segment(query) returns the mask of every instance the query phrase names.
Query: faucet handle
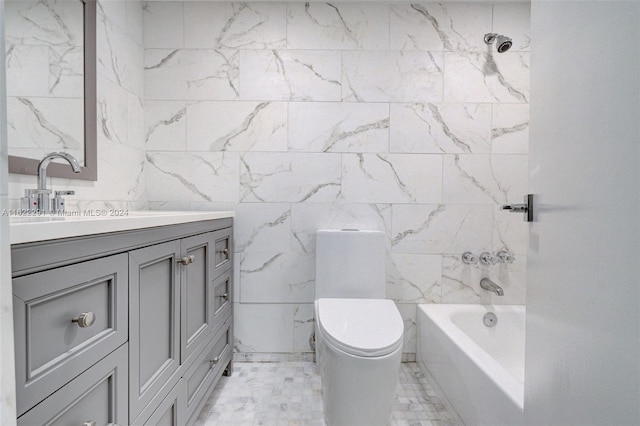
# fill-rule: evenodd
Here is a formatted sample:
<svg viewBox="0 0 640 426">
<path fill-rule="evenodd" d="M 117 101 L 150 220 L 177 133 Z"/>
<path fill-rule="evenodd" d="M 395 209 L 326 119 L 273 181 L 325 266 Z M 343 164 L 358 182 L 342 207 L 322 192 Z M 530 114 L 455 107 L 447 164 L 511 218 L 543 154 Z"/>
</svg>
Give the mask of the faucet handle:
<svg viewBox="0 0 640 426">
<path fill-rule="evenodd" d="M 499 262 L 499 259 L 495 256 L 488 252 L 482 252 L 479 256 L 480 263 L 484 265 L 493 265 Z"/>
<path fill-rule="evenodd" d="M 515 259 L 514 255 L 509 252 L 505 250 L 502 250 L 498 252 L 497 251 L 496 256 L 501 262 L 510 264 L 514 262 L 516 260 Z"/>
<path fill-rule="evenodd" d="M 63 190 L 59 191 L 55 191 L 55 197 L 59 197 L 63 195 L 75 195 L 75 191 L 73 190 Z"/>
<path fill-rule="evenodd" d="M 75 191 L 71 190 L 62 190 L 60 191 L 55 191 L 55 196 L 52 200 L 52 209 L 54 213 L 61 213 L 65 211 L 65 201 L 62 195 L 75 195 Z"/>
</svg>

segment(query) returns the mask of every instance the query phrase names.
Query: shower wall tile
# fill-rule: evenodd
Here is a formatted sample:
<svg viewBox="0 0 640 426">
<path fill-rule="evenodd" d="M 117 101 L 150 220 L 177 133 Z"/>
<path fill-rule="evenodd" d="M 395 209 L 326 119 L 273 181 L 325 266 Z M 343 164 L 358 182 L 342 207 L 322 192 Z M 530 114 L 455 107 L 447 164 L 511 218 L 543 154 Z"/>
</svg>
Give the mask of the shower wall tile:
<svg viewBox="0 0 640 426">
<path fill-rule="evenodd" d="M 344 154 L 342 158 L 343 169 L 342 176 L 342 198 L 347 202 L 402 203 L 439 203 L 442 197 L 442 157 L 434 155 L 381 154 Z"/>
<path fill-rule="evenodd" d="M 493 209 L 491 205 L 423 204 L 410 205 L 404 204 L 398 204 L 392 206 L 392 253 L 411 253 L 436 254 L 461 253 L 474 248 L 490 248 L 492 240 L 492 231 Z"/>
<path fill-rule="evenodd" d="M 269 360 L 267 353 L 312 352 L 309 340 L 314 331 L 315 242 L 317 229 L 377 229 L 386 234 L 387 268 L 387 297 L 395 301 L 405 323 L 404 359 L 415 359 L 416 339 L 415 309 L 418 303 L 524 303 L 524 264 L 528 247 L 528 228 L 520 216 L 501 211 L 500 204 L 520 202 L 528 187 L 529 5 L 472 2 L 356 3 L 150 1 L 139 14 L 144 21 L 144 116 L 142 157 L 134 169 L 143 169 L 144 205 L 151 209 L 234 210 L 236 352 Z M 459 263 L 461 253 L 504 250 L 512 251 L 517 261 L 512 265 L 470 266 Z M 112 139 L 128 141 L 141 131 L 126 129 L 120 124 L 120 112 L 106 109 L 111 115 L 105 127 Z M 512 37 L 515 47 L 502 55 L 484 43 L 484 33 L 497 32 Z M 491 276 L 508 294 L 497 301 L 478 290 L 481 276 Z M 124 122 L 133 127 L 137 108 L 134 97 L 126 97 L 134 116 Z"/>
<path fill-rule="evenodd" d="M 341 154 L 296 154 L 274 153 L 247 153 L 241 156 L 240 189 L 240 201 L 245 202 L 290 202 L 294 203 L 309 202 L 336 202 L 339 198 L 341 187 Z"/>
<path fill-rule="evenodd" d="M 343 51 L 342 99 L 346 101 L 369 102 L 409 102 L 413 101 L 432 102 L 440 102 L 443 98 L 442 86 L 443 76 L 443 57 L 441 53 L 425 52 L 365 51 Z"/>
<path fill-rule="evenodd" d="M 527 103 L 529 98 L 529 52 L 508 52 L 501 54 L 496 53 L 478 52 L 456 53 L 446 53 L 444 60 L 446 71 L 444 78 L 444 101 L 451 102 Z"/>
<path fill-rule="evenodd" d="M 409 153 L 489 153 L 491 148 L 491 104 L 471 104 L 459 103 L 445 104 L 423 103 L 392 103 L 391 108 L 390 145 L 390 152 Z"/>
<path fill-rule="evenodd" d="M 239 98 L 238 83 L 238 67 L 236 53 L 215 49 L 146 49 L 144 57 L 144 82 L 145 98 L 149 100 L 233 100 Z"/>
<path fill-rule="evenodd" d="M 529 138 L 529 104 L 493 104 L 492 135 L 491 152 L 494 154 L 528 154 Z"/>
<path fill-rule="evenodd" d="M 341 61 L 340 52 L 336 51 L 308 50 L 240 50 L 240 92 L 242 100 L 276 100 L 299 101 L 339 101 L 341 96 Z"/>
<path fill-rule="evenodd" d="M 491 266 L 463 264 L 460 255 L 442 256 L 442 303 L 504 304 L 525 304 L 526 262 L 526 257 L 517 258 L 513 264 L 499 264 Z M 480 287 L 481 278 L 489 278 L 502 287 L 504 291 L 504 296 L 498 296 Z"/>
<path fill-rule="evenodd" d="M 475 203 L 482 204 L 493 203 L 497 205 L 515 202 L 512 200 L 521 200 L 523 195 L 527 193 L 528 159 L 523 155 L 444 155 L 443 186 L 443 203 Z"/>
<path fill-rule="evenodd" d="M 386 50 L 389 45 L 389 10 L 386 4 L 344 3 L 287 3 L 287 47 L 294 49 L 368 50 Z"/>
<path fill-rule="evenodd" d="M 447 51 L 469 51 L 486 49 L 483 39 L 484 34 L 490 31 L 492 20 L 492 8 L 491 4 L 447 3 L 430 3 L 423 2 L 407 4 L 390 4 L 390 48 L 394 50 Z"/>
<path fill-rule="evenodd" d="M 184 9 L 185 47 L 191 48 L 240 49 L 279 49 L 286 47 L 286 3 L 240 3 L 195 1 L 184 3 Z"/>
<path fill-rule="evenodd" d="M 288 106 L 286 102 L 204 101 L 191 104 L 187 107 L 187 151 L 236 151 L 240 152 L 253 151 L 287 151 L 287 118 Z M 211 126 L 211 122 L 217 122 L 216 126 Z"/>
<path fill-rule="evenodd" d="M 294 151 L 327 152 L 366 152 L 383 153 L 388 151 L 389 143 L 389 105 L 381 103 L 344 103 L 324 102 L 310 103 L 291 103 L 289 118 L 289 150 Z"/>
</svg>

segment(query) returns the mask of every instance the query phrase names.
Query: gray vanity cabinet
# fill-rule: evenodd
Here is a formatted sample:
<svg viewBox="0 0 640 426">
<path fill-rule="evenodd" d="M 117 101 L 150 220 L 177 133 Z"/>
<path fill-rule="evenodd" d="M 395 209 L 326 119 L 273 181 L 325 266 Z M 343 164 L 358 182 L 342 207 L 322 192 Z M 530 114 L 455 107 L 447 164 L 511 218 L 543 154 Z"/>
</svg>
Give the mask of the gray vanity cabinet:
<svg viewBox="0 0 640 426">
<path fill-rule="evenodd" d="M 11 246 L 12 254 L 18 421 L 22 425 L 49 424 L 81 424 L 92 421 L 98 426 L 114 423 L 122 425 L 184 425 L 193 423 L 221 375 L 231 367 L 233 334 L 232 319 L 232 218 L 210 220 Z"/>
</svg>

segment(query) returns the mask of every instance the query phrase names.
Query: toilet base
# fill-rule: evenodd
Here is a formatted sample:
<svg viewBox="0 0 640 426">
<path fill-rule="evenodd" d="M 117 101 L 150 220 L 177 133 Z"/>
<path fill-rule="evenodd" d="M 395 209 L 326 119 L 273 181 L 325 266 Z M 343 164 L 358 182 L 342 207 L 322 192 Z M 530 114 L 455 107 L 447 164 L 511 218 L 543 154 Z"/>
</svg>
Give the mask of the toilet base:
<svg viewBox="0 0 640 426">
<path fill-rule="evenodd" d="M 386 426 L 390 421 L 392 409 L 399 372 L 402 352 L 402 346 L 398 347 L 395 351 L 385 356 L 368 358 L 351 355 L 336 348 L 327 343 L 316 326 L 316 359 L 318 371 L 321 379 L 323 404 L 326 422 L 330 426 Z"/>
</svg>

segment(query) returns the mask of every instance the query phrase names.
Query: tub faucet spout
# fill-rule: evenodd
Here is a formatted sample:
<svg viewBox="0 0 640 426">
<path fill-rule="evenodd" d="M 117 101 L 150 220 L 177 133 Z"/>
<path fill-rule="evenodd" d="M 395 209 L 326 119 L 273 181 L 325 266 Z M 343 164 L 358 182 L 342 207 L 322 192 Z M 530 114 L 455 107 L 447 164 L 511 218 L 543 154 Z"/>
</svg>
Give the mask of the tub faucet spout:
<svg viewBox="0 0 640 426">
<path fill-rule="evenodd" d="M 503 296 L 504 292 L 502 288 L 497 284 L 487 278 L 483 278 L 482 280 L 481 278 L 480 284 L 481 288 L 494 293 L 499 296 Z"/>
</svg>

